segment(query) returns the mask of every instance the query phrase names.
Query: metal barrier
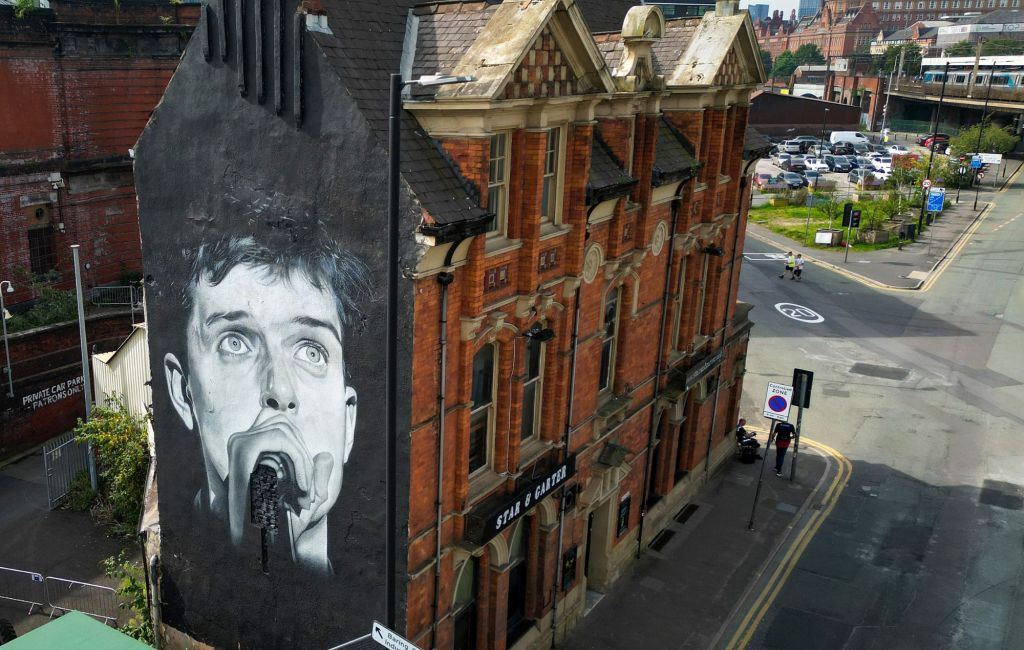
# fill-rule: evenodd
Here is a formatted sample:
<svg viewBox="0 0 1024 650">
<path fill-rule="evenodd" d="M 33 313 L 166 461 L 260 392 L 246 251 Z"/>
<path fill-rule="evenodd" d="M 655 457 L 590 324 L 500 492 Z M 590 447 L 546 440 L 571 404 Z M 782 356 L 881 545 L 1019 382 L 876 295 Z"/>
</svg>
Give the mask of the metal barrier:
<svg viewBox="0 0 1024 650">
<path fill-rule="evenodd" d="M 51 607 L 50 618 L 57 612 L 77 611 L 101 619 L 105 622 L 112 622 L 116 625 L 119 609 L 119 604 L 115 590 L 109 587 L 47 576 L 45 580 L 45 590 L 47 597 L 47 604 Z"/>
<path fill-rule="evenodd" d="M 29 604 L 28 612 L 30 615 L 35 607 L 42 608 L 47 601 L 44 577 L 37 573 L 4 567 L 0 567 L 0 599 L 9 600 Z"/>
<path fill-rule="evenodd" d="M 73 432 L 69 432 L 49 441 L 44 444 L 43 453 L 49 509 L 55 509 L 60 505 L 69 493 L 72 481 L 79 472 L 88 470 L 88 445 L 75 441 Z"/>
<path fill-rule="evenodd" d="M 100 306 L 137 306 L 141 301 L 141 296 L 135 287 L 131 286 L 101 286 L 90 289 L 90 301 L 93 305 Z"/>
</svg>

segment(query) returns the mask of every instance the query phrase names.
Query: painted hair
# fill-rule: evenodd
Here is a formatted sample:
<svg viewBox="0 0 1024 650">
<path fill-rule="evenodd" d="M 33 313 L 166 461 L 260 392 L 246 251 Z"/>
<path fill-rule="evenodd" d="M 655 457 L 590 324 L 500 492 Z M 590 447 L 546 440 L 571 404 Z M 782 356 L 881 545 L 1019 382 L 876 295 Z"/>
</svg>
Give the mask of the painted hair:
<svg viewBox="0 0 1024 650">
<path fill-rule="evenodd" d="M 184 252 L 189 269 L 186 282 L 181 288 L 182 303 L 189 314 L 193 308 L 193 293 L 201 281 L 216 286 L 222 281 L 232 269 L 240 265 L 262 268 L 274 279 L 286 280 L 297 274 L 319 290 L 329 290 L 334 296 L 340 321 L 344 329 L 361 331 L 366 317 L 358 306 L 371 295 L 367 269 L 360 260 L 323 235 L 306 233 L 305 236 L 281 237 L 279 241 L 262 242 L 251 236 L 240 237 L 230 236 L 202 243 L 196 248 Z"/>
</svg>

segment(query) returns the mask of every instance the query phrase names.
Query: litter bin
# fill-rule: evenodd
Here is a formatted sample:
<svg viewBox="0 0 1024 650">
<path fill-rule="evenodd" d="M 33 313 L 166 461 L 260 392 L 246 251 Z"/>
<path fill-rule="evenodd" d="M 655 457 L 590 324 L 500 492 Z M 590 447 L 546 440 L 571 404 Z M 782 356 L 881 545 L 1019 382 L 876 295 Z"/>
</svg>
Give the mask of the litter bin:
<svg viewBox="0 0 1024 650">
<path fill-rule="evenodd" d="M 899 235 L 900 238 L 906 240 L 911 240 L 915 239 L 916 233 L 916 223 L 910 222 L 907 222 L 900 224 Z"/>
</svg>

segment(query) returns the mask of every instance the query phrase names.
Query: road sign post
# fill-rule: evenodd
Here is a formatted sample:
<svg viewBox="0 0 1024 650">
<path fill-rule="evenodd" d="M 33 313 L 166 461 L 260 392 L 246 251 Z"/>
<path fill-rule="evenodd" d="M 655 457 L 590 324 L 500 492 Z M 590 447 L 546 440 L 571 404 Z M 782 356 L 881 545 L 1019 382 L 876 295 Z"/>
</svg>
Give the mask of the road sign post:
<svg viewBox="0 0 1024 650">
<path fill-rule="evenodd" d="M 776 421 L 773 420 L 762 456 L 762 462 L 760 467 L 758 480 L 752 504 L 750 516 L 748 523 L 748 530 L 753 532 L 756 514 L 756 509 L 763 481 L 764 470 L 770 447 L 774 437 Z"/>
<path fill-rule="evenodd" d="M 791 482 L 795 480 L 796 467 L 798 458 L 802 419 L 803 410 L 809 406 L 811 386 L 813 379 L 813 372 L 799 369 L 794 369 L 793 383 L 796 387 L 796 398 L 793 403 L 798 406 L 796 429 L 791 467 L 790 480 Z"/>
</svg>

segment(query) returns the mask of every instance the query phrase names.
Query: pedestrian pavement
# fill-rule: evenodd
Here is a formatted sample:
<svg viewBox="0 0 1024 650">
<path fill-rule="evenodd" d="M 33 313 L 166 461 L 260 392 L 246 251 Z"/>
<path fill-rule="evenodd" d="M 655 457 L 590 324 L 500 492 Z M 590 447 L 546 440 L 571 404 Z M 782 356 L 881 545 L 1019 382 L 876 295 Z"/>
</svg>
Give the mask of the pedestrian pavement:
<svg viewBox="0 0 1024 650">
<path fill-rule="evenodd" d="M 831 460 L 801 444 L 795 481 L 788 480 L 791 458 L 787 457 L 783 478 L 774 475 L 774 449 L 768 452 L 753 530 L 747 529 L 762 463 L 746 464 L 729 457 L 690 504 L 698 507 L 684 523 L 671 523 L 672 539 L 658 551 L 648 548 L 637 562 L 587 614 L 559 648 L 571 650 L 593 650 L 635 648 L 649 650 L 723 647 L 741 626 L 745 614 L 766 584 L 763 578 L 794 543 L 807 510 L 811 509 L 836 468 Z M 762 444 L 767 435 L 759 434 Z"/>
<path fill-rule="evenodd" d="M 22 586 L 17 583 L 24 576 L 1 570 L 5 568 L 37 573 L 41 575 L 115 587 L 117 581 L 104 576 L 101 564 L 102 559 L 116 555 L 127 546 L 136 561 L 141 555 L 137 546 L 124 539 L 107 536 L 103 527 L 95 524 L 88 513 L 63 510 L 49 510 L 42 452 L 38 451 L 0 468 L 0 596 L 9 595 Z M 28 605 L 0 598 L 0 618 L 11 620 L 19 636 L 49 621 L 49 607 L 41 613 L 37 607 L 32 614 L 28 614 Z"/>
<path fill-rule="evenodd" d="M 982 188 L 976 210 L 974 210 L 974 190 L 963 190 L 958 203 L 954 192 L 947 193 L 947 198 L 954 202 L 924 232 L 915 242 L 909 242 L 899 247 L 869 251 L 850 251 L 848 257 L 844 248 L 823 249 L 807 246 L 775 233 L 752 221 L 748 222 L 747 234 L 783 251 L 799 252 L 812 265 L 824 265 L 836 271 L 882 288 L 915 290 L 922 288 L 933 274 L 939 272 L 942 264 L 967 231 L 981 218 L 1000 184 Z M 1007 174 L 1007 180 L 1021 168 L 1021 163 L 1013 161 Z M 813 268 L 805 268 L 805 276 L 813 273 Z"/>
</svg>

